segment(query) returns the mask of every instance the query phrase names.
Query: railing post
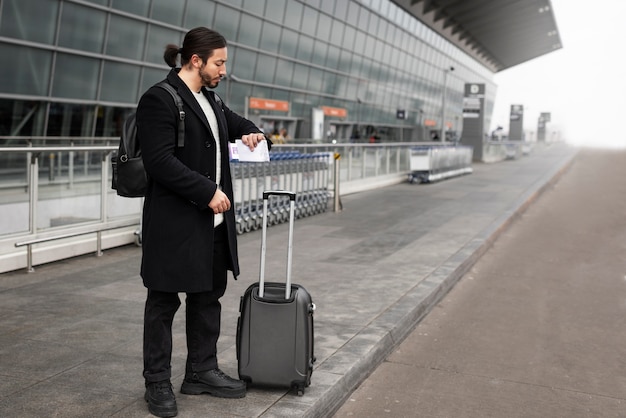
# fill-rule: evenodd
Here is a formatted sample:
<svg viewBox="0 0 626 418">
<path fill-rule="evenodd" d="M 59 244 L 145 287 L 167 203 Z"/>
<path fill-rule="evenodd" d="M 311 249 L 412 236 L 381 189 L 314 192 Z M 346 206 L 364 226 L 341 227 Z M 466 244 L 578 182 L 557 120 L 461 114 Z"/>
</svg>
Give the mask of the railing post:
<svg viewBox="0 0 626 418">
<path fill-rule="evenodd" d="M 29 176 L 29 185 L 28 183 L 29 191 L 29 232 L 32 234 L 36 233 L 37 227 L 37 212 L 38 190 L 38 165 L 39 153 L 29 153 L 31 157 L 30 159 Z"/>
<path fill-rule="evenodd" d="M 342 205 L 340 199 L 340 193 L 339 189 L 340 181 L 340 160 L 341 156 L 339 153 L 335 153 L 334 156 L 334 212 L 340 212 L 342 209 Z"/>
</svg>

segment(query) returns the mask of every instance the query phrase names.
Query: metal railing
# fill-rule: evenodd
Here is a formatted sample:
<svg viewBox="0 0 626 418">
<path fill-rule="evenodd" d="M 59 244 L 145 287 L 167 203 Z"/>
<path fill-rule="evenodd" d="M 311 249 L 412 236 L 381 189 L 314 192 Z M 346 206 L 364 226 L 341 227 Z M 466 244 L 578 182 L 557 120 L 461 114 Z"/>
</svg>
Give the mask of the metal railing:
<svg viewBox="0 0 626 418">
<path fill-rule="evenodd" d="M 117 150 L 116 138 L 55 138 L 29 137 L 17 140 L 25 145 L 0 147 L 0 272 L 12 270 L 11 266 L 22 265 L 14 257 L 27 258 L 27 269 L 32 270 L 33 264 L 67 257 L 60 248 L 77 244 L 71 239 L 95 233 L 96 254 L 100 254 L 106 238 L 108 247 L 137 242 L 137 229 L 140 225 L 142 199 L 119 198 L 111 187 L 110 155 Z M 258 195 L 251 187 L 244 191 L 243 183 L 254 180 L 256 188 L 291 187 L 302 192 L 302 214 L 306 216 L 326 210 L 326 202 L 334 195 L 335 185 L 341 182 L 341 194 L 347 194 L 403 181 L 409 170 L 409 143 L 377 144 L 278 144 L 273 147 L 271 155 L 295 153 L 304 156 L 316 155 L 316 158 L 296 158 L 297 164 L 291 166 L 288 160 L 274 159 L 266 166 L 247 171 L 232 163 L 236 197 L 234 206 L 242 221 L 245 210 Z M 55 250 L 58 254 L 40 258 L 33 254 L 33 246 L 42 254 L 52 241 L 56 241 Z M 256 219 L 251 223 L 242 223 L 239 232 L 250 231 L 260 225 Z M 72 255 L 94 251 L 81 244 L 85 249 L 72 248 Z M 124 237 L 110 238 L 116 232 Z M 237 196 L 237 184 L 242 188 Z M 94 237 L 83 240 L 93 242 Z M 340 171 L 334 169 L 340 163 Z M 59 145 L 49 145 L 52 141 Z M 46 145 L 33 145 L 39 142 Z"/>
</svg>

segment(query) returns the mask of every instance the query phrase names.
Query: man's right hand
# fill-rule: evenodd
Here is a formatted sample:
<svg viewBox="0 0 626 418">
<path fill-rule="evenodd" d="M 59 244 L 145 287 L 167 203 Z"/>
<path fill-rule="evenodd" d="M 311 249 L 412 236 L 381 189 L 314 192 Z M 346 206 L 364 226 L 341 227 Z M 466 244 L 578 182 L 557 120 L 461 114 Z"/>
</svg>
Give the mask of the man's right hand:
<svg viewBox="0 0 626 418">
<path fill-rule="evenodd" d="M 209 203 L 208 206 L 213 210 L 214 214 L 223 213 L 229 210 L 231 206 L 231 203 L 226 194 L 222 190 L 218 189 Z"/>
</svg>

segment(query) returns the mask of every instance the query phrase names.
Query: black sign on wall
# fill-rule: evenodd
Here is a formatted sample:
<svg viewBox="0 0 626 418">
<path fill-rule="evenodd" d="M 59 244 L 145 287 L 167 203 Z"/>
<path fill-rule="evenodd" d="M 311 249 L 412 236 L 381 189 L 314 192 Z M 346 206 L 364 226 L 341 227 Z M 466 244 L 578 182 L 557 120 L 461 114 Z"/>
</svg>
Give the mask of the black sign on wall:
<svg viewBox="0 0 626 418">
<path fill-rule="evenodd" d="M 520 141 L 524 139 L 523 132 L 523 122 L 524 110 L 523 105 L 519 105 L 511 105 L 510 113 L 509 130 L 509 140 Z"/>
<path fill-rule="evenodd" d="M 485 123 L 484 110 L 485 84 L 471 83 L 466 83 L 464 91 L 463 110 L 463 127 L 462 142 L 473 147 L 473 159 L 476 161 L 482 161 L 483 157 L 483 141 L 485 132 L 484 127 Z"/>
</svg>

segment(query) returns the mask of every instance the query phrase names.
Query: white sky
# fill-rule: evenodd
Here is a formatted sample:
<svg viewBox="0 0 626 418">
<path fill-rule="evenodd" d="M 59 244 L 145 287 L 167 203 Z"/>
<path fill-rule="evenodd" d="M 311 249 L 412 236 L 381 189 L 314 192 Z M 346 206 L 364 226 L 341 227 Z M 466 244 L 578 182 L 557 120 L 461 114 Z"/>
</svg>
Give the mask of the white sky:
<svg viewBox="0 0 626 418">
<path fill-rule="evenodd" d="M 547 135 L 555 131 L 560 132 L 561 138 L 572 144 L 596 147 L 626 147 L 626 53 L 624 28 L 626 24 L 626 0 L 551 0 L 563 48 L 496 74 L 494 80 L 498 87 L 493 117 L 490 132 L 498 126 L 502 126 L 506 132 L 509 128 L 510 104 L 523 104 L 525 109 L 524 128 L 526 132 L 532 131 L 535 140 L 539 113 L 550 112 L 552 121 L 547 124 Z"/>
</svg>

